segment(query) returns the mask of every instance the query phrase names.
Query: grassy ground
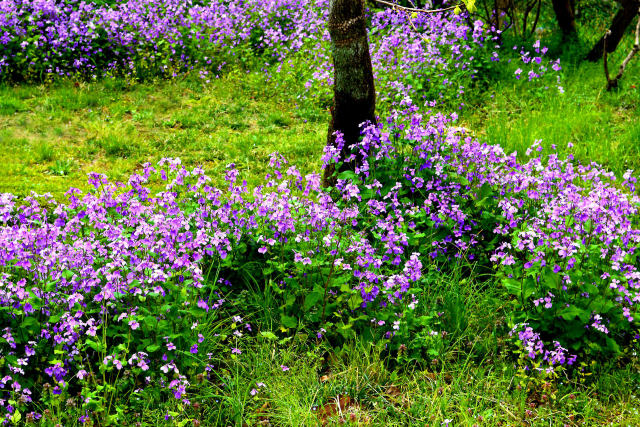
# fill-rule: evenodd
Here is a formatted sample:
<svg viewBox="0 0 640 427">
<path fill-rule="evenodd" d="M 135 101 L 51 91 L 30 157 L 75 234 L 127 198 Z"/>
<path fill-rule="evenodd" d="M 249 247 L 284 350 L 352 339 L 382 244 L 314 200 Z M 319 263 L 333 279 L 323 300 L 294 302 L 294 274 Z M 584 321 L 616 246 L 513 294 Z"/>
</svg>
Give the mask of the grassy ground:
<svg viewBox="0 0 640 427">
<path fill-rule="evenodd" d="M 0 171 L 0 192 L 28 195 L 32 190 L 41 193 L 50 192 L 58 198 L 71 186 L 86 189 L 86 173 L 94 171 L 104 172 L 116 180 L 124 180 L 144 162 L 156 162 L 163 157 L 180 157 L 186 165 L 203 165 L 214 180 L 221 176 L 220 172 L 229 162 L 235 162 L 255 184 L 264 175 L 262 166 L 272 151 L 279 151 L 307 172 L 318 169 L 320 153 L 326 137 L 327 113 L 313 105 L 298 106 L 278 95 L 278 89 L 265 83 L 258 74 L 243 75 L 231 74 L 207 84 L 195 79 L 164 81 L 127 86 L 121 81 L 109 81 L 75 84 L 71 82 L 61 83 L 49 87 L 23 85 L 12 87 L 0 86 L 0 160 L 5 166 Z"/>
<path fill-rule="evenodd" d="M 63 82 L 48 86 L 25 85 L 0 87 L 0 159 L 6 166 L 0 170 L 0 191 L 26 196 L 30 191 L 49 192 L 59 198 L 71 186 L 86 189 L 86 173 L 93 171 L 101 171 L 118 180 L 124 180 L 145 161 L 155 162 L 162 157 L 179 157 L 188 165 L 203 165 L 215 182 L 226 163 L 235 162 L 245 172 L 251 184 L 256 184 L 264 174 L 261 166 L 272 151 L 279 151 L 306 172 L 318 170 L 320 153 L 325 142 L 328 111 L 310 102 L 297 104 L 273 85 L 266 85 L 260 73 L 241 75 L 233 73 L 206 84 L 196 78 L 128 85 L 119 80 L 88 83 Z M 620 175 L 628 168 L 640 170 L 640 85 L 639 66 L 631 67 L 619 91 L 605 92 L 601 64 L 582 63 L 578 65 L 565 64 L 564 94 L 558 94 L 555 90 L 531 92 L 507 79 L 498 80 L 476 98 L 461 114 L 461 124 L 473 130 L 479 138 L 502 146 L 508 152 L 524 153 L 534 140 L 541 139 L 548 154 L 555 145 L 560 153 L 572 152 L 581 162 L 596 161 Z M 573 150 L 566 150 L 568 141 L 574 144 Z"/>
<path fill-rule="evenodd" d="M 352 342 L 339 349 L 301 334 L 279 341 L 261 335 L 242 341 L 243 353 L 221 363 L 217 384 L 201 395 L 218 395 L 219 401 L 206 413 L 200 414 L 202 420 L 213 425 L 224 419 L 252 425 L 378 425 L 393 426 L 452 425 L 517 426 L 638 425 L 640 418 L 637 395 L 640 384 L 638 357 L 631 356 L 624 366 L 603 364 L 599 367 L 592 367 L 597 374 L 591 377 L 561 374 L 553 381 L 540 379 L 531 383 L 514 367 L 515 361 L 505 350 L 505 314 L 502 302 L 485 287 L 481 293 L 476 283 L 451 277 L 444 279 L 419 297 L 423 307 L 443 307 L 443 324 L 450 333 L 445 339 L 446 345 L 428 364 L 398 364 L 399 354 L 392 354 L 370 343 Z M 282 363 L 290 368 L 282 371 Z M 264 389 L 255 385 L 262 382 Z M 253 396 L 251 389 L 259 390 Z"/>
<path fill-rule="evenodd" d="M 442 425 L 448 420 L 455 425 L 637 425 L 638 417 L 635 398 L 618 391 L 627 389 L 629 372 L 622 371 L 616 376 L 603 376 L 597 393 L 594 387 L 580 390 L 563 385 L 560 389 L 533 395 L 524 387 L 519 388 L 516 373 L 505 364 L 486 361 L 483 365 L 459 363 L 445 364 L 440 367 L 409 372 L 388 372 L 376 349 L 353 345 L 332 356 L 326 363 L 320 356 L 320 351 L 303 352 L 293 346 L 283 349 L 267 344 L 257 344 L 238 359 L 225 378 L 229 380 L 226 406 L 214 407 L 205 418 L 213 424 L 220 418 L 231 415 L 252 425 L 267 420 L 275 425 L 336 425 L 342 423 L 349 425 Z M 282 352 L 288 352 L 291 362 L 289 371 L 283 373 L 278 364 L 281 360 Z M 267 389 L 254 396 L 250 393 L 259 378 L 266 378 Z M 279 358 L 274 357 L 275 352 L 280 352 Z"/>
<path fill-rule="evenodd" d="M 628 68 L 618 89 L 611 92 L 605 90 L 606 81 L 601 63 L 576 62 L 580 53 L 572 53 L 562 60 L 564 66 L 562 84 L 566 93 L 561 94 L 554 88 L 532 91 L 512 78 L 495 81 L 462 115 L 461 119 L 465 126 L 475 131 L 478 137 L 492 144 L 499 144 L 509 153 L 516 151 L 524 156 L 525 151 L 535 140 L 540 139 L 547 154 L 553 151 L 555 145 L 560 154 L 573 153 L 577 160 L 583 163 L 597 162 L 620 175 L 628 169 L 640 170 L 640 69 L 640 64 L 634 63 Z M 618 64 L 626 50 L 622 47 L 612 60 L 612 64 Z M 566 145 L 573 142 L 573 148 L 568 150 Z M 612 71 L 617 70 L 617 66 L 612 65 Z"/>
</svg>

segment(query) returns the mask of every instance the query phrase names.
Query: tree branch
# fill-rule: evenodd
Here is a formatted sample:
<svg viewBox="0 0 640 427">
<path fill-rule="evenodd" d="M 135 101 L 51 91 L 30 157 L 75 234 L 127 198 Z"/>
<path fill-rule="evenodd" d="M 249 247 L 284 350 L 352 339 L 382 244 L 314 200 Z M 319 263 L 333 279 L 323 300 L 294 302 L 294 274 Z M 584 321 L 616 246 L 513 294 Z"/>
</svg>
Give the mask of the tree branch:
<svg viewBox="0 0 640 427">
<path fill-rule="evenodd" d="M 608 35 L 612 33 L 608 30 L 604 38 L 604 53 L 603 55 L 604 59 L 605 75 L 607 79 L 607 90 L 617 87 L 618 83 L 631 59 L 640 51 L 640 8 L 638 11 L 638 20 L 636 25 L 634 45 L 629 53 L 623 61 L 620 66 L 617 74 L 614 79 L 610 79 L 607 62 L 607 57 L 606 42 Z"/>
<path fill-rule="evenodd" d="M 541 10 L 542 0 L 539 0 L 537 4 L 537 10 L 535 19 L 533 25 L 531 29 L 531 34 L 532 36 L 535 32 L 539 19 Z"/>
<path fill-rule="evenodd" d="M 609 90 L 613 87 L 609 72 L 608 65 L 607 41 L 607 40 L 610 35 L 611 35 L 611 31 L 607 30 L 603 38 L 603 63 L 605 75 L 607 82 L 607 90 Z"/>
<path fill-rule="evenodd" d="M 460 5 L 451 6 L 446 8 L 427 10 L 429 9 L 420 9 L 401 6 L 397 4 L 389 2 L 382 0 L 372 0 L 377 3 L 382 4 L 408 12 L 423 13 L 438 13 L 453 10 L 458 7 L 460 7 Z"/>
</svg>

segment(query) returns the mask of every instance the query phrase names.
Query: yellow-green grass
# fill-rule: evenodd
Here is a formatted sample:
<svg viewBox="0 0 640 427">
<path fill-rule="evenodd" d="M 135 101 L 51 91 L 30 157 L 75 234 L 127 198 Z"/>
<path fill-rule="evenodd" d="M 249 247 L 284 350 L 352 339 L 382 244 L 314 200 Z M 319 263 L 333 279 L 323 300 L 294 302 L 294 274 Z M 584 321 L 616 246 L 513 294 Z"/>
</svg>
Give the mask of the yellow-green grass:
<svg viewBox="0 0 640 427">
<path fill-rule="evenodd" d="M 562 85 L 566 93 L 562 94 L 553 86 L 546 90 L 533 90 L 527 85 L 512 79 L 498 81 L 479 97 L 474 106 L 463 112 L 461 120 L 465 126 L 471 129 L 483 140 L 489 143 L 501 145 L 508 154 L 517 151 L 521 160 L 526 159 L 525 152 L 535 140 L 542 139 L 543 154 L 554 152 L 553 145 L 561 155 L 572 153 L 577 161 L 583 164 L 598 163 L 620 176 L 629 168 L 640 173 L 640 63 L 632 63 L 620 83 L 619 89 L 609 92 L 605 89 L 606 83 L 601 63 L 594 64 L 584 62 L 576 65 L 565 65 L 565 73 Z M 568 143 L 573 143 L 572 149 L 567 148 Z"/>
<path fill-rule="evenodd" d="M 129 86 L 119 80 L 85 83 L 63 82 L 48 86 L 26 85 L 0 87 L 0 178 L 0 192 L 9 192 L 23 197 L 33 191 L 40 193 L 50 192 L 59 199 L 70 186 L 88 190 L 87 173 L 94 171 L 107 174 L 112 180 L 125 180 L 145 162 L 156 162 L 163 157 L 180 157 L 186 166 L 202 165 L 217 185 L 221 184 L 222 172 L 228 163 L 235 163 L 251 185 L 256 185 L 266 172 L 268 155 L 277 150 L 306 173 L 319 170 L 319 158 L 326 138 L 327 112 L 309 103 L 298 105 L 281 96 L 277 87 L 267 84 L 261 74 L 231 74 L 206 84 L 198 79 L 159 81 Z"/>
</svg>

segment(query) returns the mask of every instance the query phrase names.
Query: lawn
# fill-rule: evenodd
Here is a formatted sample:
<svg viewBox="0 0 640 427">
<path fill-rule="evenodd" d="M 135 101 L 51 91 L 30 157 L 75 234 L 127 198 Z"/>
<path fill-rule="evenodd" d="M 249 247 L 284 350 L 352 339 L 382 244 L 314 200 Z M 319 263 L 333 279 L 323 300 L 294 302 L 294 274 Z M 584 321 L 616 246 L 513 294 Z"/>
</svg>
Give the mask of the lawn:
<svg viewBox="0 0 640 427">
<path fill-rule="evenodd" d="M 319 169 L 320 154 L 326 137 L 327 112 L 315 105 L 297 105 L 294 101 L 278 95 L 278 89 L 264 82 L 263 74 L 242 75 L 230 74 L 206 83 L 197 78 L 187 78 L 130 85 L 120 79 L 88 83 L 62 82 L 47 86 L 39 85 L 3 86 L 0 90 L 0 142 L 3 148 L 2 161 L 7 165 L 0 174 L 0 191 L 26 196 L 32 191 L 43 193 L 48 192 L 60 199 L 70 187 L 88 190 L 87 173 L 100 170 L 116 181 L 125 181 L 146 162 L 157 163 L 162 157 L 180 157 L 184 164 L 192 167 L 200 165 L 215 179 L 220 179 L 227 163 L 236 163 L 239 169 L 248 173 L 250 184 L 254 186 L 265 173 L 265 165 L 271 152 L 279 151 L 307 172 Z"/>
<path fill-rule="evenodd" d="M 378 126 L 362 129 L 370 154 L 365 168 L 340 174 L 333 188 L 321 187 L 322 167 L 335 161 L 325 150 L 331 102 L 331 68 L 328 36 L 323 31 L 326 1 L 248 0 L 242 3 L 127 0 L 65 5 L 55 12 L 35 2 L 5 2 L 0 7 L 12 54 L 0 63 L 0 269 L 0 415 L 8 425 L 447 425 L 639 425 L 640 351 L 640 258 L 640 203 L 635 170 L 640 170 L 640 60 L 631 63 L 617 91 L 606 91 L 602 64 L 580 59 L 605 27 L 610 11 L 585 9 L 574 44 L 569 45 L 557 31 L 550 5 L 543 13 L 538 34 L 523 41 L 508 31 L 500 38 L 465 14 L 409 15 L 384 8 L 368 10 L 372 59 L 376 79 Z M 618 65 L 632 45 L 630 34 L 609 61 Z M 27 23 L 44 15 L 55 17 L 41 28 Z M 42 28 L 58 32 L 56 42 Z"/>
</svg>

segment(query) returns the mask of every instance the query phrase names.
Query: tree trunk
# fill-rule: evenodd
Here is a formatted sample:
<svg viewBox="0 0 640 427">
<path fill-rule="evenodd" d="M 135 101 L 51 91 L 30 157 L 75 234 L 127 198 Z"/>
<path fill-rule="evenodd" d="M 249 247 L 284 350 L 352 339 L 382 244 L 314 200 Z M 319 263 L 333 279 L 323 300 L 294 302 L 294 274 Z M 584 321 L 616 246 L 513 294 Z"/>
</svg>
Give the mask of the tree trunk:
<svg viewBox="0 0 640 427">
<path fill-rule="evenodd" d="M 558 24 L 565 36 L 568 35 L 574 34 L 576 31 L 575 19 L 573 6 L 571 0 L 552 0 L 553 6 Z"/>
<path fill-rule="evenodd" d="M 507 14 L 511 11 L 513 5 L 512 4 L 511 0 L 495 0 L 494 5 L 493 12 L 494 14 L 490 23 L 495 26 L 496 29 L 501 30 L 505 30 L 505 23 Z"/>
<path fill-rule="evenodd" d="M 607 38 L 607 52 L 610 53 L 614 52 L 629 26 L 637 14 L 640 7 L 640 0 L 621 0 L 622 9 L 615 15 L 610 28 L 611 33 Z M 596 44 L 588 54 L 586 58 L 590 61 L 595 62 L 603 57 L 604 39 L 604 35 Z"/>
<path fill-rule="evenodd" d="M 351 146 L 359 141 L 360 133 L 360 124 L 367 121 L 376 122 L 375 115 L 375 89 L 364 12 L 364 0 L 331 0 L 328 21 L 328 28 L 331 39 L 331 45 L 334 68 L 334 104 L 332 110 L 332 118 L 329 126 L 327 144 L 336 147 L 335 131 L 341 131 L 344 137 L 344 144 L 341 154 L 341 161 L 351 154 Z M 328 166 L 324 172 L 325 185 L 332 185 L 335 166 Z M 356 163 L 344 164 L 341 170 L 353 169 Z"/>
</svg>

